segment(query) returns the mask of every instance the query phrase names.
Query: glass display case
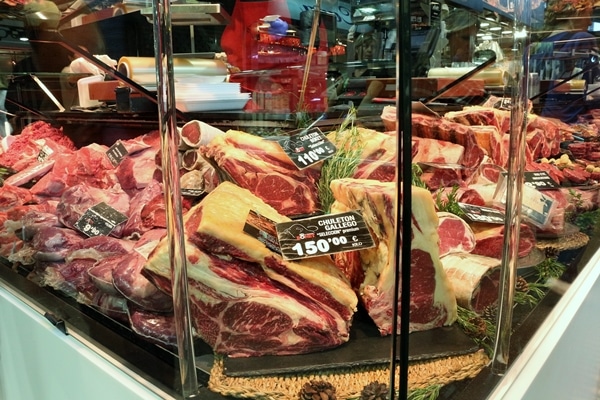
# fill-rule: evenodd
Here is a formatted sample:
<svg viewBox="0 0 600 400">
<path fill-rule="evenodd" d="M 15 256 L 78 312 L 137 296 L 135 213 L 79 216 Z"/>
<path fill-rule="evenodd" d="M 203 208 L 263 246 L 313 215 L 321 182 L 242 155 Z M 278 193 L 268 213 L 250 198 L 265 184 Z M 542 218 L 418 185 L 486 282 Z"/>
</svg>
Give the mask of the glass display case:
<svg viewBox="0 0 600 400">
<path fill-rule="evenodd" d="M 555 363 L 584 325 L 585 304 L 595 301 L 600 165 L 597 115 L 598 61 L 597 29 L 593 1 L 515 0 L 316 1 L 134 2 L 38 1 L 0 2 L 0 61 L 6 97 L 0 155 L 0 306 L 4 321 L 0 328 L 0 398 L 76 398 L 79 393 L 110 385 L 114 398 L 429 399 L 527 398 L 544 377 L 556 373 Z M 45 366 L 54 358 L 63 359 L 75 381 Z M 32 370 L 47 387 L 31 386 Z"/>
</svg>

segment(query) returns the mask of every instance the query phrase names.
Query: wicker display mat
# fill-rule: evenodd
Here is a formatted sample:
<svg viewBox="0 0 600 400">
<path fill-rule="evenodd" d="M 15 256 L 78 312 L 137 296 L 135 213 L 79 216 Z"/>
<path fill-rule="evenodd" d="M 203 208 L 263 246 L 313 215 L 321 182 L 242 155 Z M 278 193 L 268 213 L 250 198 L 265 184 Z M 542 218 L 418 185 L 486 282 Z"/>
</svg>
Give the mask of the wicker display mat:
<svg viewBox="0 0 600 400">
<path fill-rule="evenodd" d="M 280 400 L 284 399 L 291 400 L 298 399 L 300 391 L 303 385 L 311 380 L 324 381 L 332 384 L 336 389 L 336 395 L 338 399 L 357 399 L 365 386 L 373 382 L 389 382 L 389 365 L 369 366 L 335 370 L 315 371 L 309 374 L 292 374 L 243 377 L 230 377 L 225 374 L 222 357 L 216 357 L 210 375 L 208 389 L 226 396 L 251 399 Z M 444 385 L 476 376 L 491 361 L 482 349 L 470 354 L 433 359 L 422 361 L 410 362 L 408 379 L 409 385 L 409 390 L 421 389 L 434 385 Z"/>
<path fill-rule="evenodd" d="M 571 250 L 578 249 L 587 245 L 589 241 L 589 237 L 587 234 L 580 232 L 576 232 L 559 238 L 537 239 L 536 242 L 536 247 L 541 250 L 546 251 L 550 250 L 559 251 Z"/>
</svg>

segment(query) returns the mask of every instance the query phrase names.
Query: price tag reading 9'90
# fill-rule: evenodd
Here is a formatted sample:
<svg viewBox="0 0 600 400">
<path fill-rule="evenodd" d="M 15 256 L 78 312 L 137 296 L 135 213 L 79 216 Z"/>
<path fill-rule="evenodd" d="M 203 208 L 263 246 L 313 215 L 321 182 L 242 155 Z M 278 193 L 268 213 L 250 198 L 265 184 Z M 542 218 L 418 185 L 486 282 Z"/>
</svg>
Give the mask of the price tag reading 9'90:
<svg viewBox="0 0 600 400">
<path fill-rule="evenodd" d="M 374 241 L 360 213 L 355 211 L 333 214 L 276 224 L 278 239 L 283 257 L 289 260 L 307 258 L 348 251 L 357 250 L 374 247 Z"/>
<path fill-rule="evenodd" d="M 318 128 L 312 128 L 308 130 L 302 130 L 297 133 L 291 133 L 289 137 L 282 138 L 278 139 L 278 143 L 296 166 L 300 169 L 306 168 L 330 157 L 334 155 L 336 151 L 335 147 Z"/>
</svg>

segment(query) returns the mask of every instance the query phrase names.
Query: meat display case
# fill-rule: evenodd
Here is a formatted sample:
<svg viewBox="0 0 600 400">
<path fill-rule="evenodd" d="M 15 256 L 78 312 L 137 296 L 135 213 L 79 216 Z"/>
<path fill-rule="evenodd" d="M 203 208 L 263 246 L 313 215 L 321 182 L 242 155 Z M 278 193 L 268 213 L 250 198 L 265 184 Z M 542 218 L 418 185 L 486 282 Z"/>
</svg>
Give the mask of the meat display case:
<svg viewBox="0 0 600 400">
<path fill-rule="evenodd" d="M 363 391 L 379 393 L 377 398 L 413 398 L 426 395 L 444 399 L 525 398 L 533 391 L 554 392 L 544 379 L 558 374 L 561 368 L 555 360 L 573 347 L 573 335 L 582 334 L 589 311 L 586 306 L 594 303 L 598 272 L 596 232 L 588 227 L 569 213 L 568 232 L 538 232 L 531 237 L 531 198 L 524 186 L 527 151 L 543 151 L 526 143 L 527 91 L 529 74 L 520 74 L 518 56 L 510 62 L 508 87 L 494 93 L 511 94 L 506 99 L 495 99 L 481 108 L 492 113 L 512 140 L 504 142 L 506 200 L 493 197 L 496 214 L 484 214 L 485 218 L 495 218 L 499 209 L 509 223 L 495 224 L 504 228 L 494 242 L 496 259 L 491 267 L 497 274 L 482 274 L 492 280 L 494 295 L 478 297 L 476 292 L 470 293 L 472 303 L 455 305 L 459 301 L 447 294 L 458 295 L 457 281 L 451 285 L 449 268 L 444 269 L 437 242 L 446 237 L 436 226 L 458 220 L 442 213 L 441 193 L 434 187 L 439 171 L 434 160 L 410 158 L 428 156 L 436 144 L 427 140 L 445 138 L 440 154 L 446 156 L 463 146 L 461 156 L 455 159 L 461 178 L 473 179 L 472 167 L 479 166 L 484 157 L 499 157 L 481 137 L 496 140 L 488 131 L 484 134 L 471 119 L 468 108 L 440 103 L 420 104 L 396 89 L 396 99 L 376 103 L 368 118 L 353 116 L 353 104 L 312 113 L 301 110 L 246 110 L 238 112 L 190 113 L 182 116 L 175 108 L 174 72 L 169 66 L 172 55 L 168 18 L 160 14 L 153 17 L 157 57 L 165 62 L 158 70 L 157 112 L 118 113 L 106 109 L 95 112 L 45 110 L 40 114 L 21 113 L 20 137 L 26 137 L 33 121 L 51 123 L 43 129 L 56 129 L 59 124 L 78 150 L 91 144 L 104 146 L 111 163 L 124 148 L 126 153 L 140 145 L 144 151 L 161 140 L 148 160 L 159 163 L 166 204 L 163 237 L 144 264 L 144 286 L 158 296 L 171 296 L 175 310 L 150 311 L 143 327 L 132 321 L 139 314 L 142 300 L 126 297 L 122 286 L 118 290 L 116 269 L 111 270 L 111 281 L 94 281 L 98 285 L 107 282 L 128 299 L 126 308 L 108 309 L 79 287 L 52 282 L 59 265 L 39 265 L 40 260 L 52 261 L 62 249 L 34 252 L 35 263 L 27 263 L 27 254 L 17 251 L 22 238 L 9 234 L 39 235 L 38 230 L 28 234 L 23 218 L 20 229 L 15 230 L 13 208 L 5 212 L 13 228 L 2 231 L 14 248 L 3 255 L 0 271 L 0 308 L 5 322 L 0 328 L 0 398 L 78 398 L 82 392 L 127 399 L 148 398 L 305 398 L 313 392 L 337 390 L 338 398 L 363 398 Z M 301 134 L 344 149 L 343 127 L 361 135 L 363 156 L 355 162 L 370 160 L 367 167 L 374 167 L 377 159 L 364 156 L 374 149 L 385 161 L 378 170 L 379 178 L 358 184 L 348 176 L 340 177 L 330 185 L 338 190 L 337 204 L 328 212 L 293 203 L 294 213 L 286 214 L 291 198 L 306 200 L 309 190 L 301 185 L 312 182 L 315 166 L 290 168 L 293 152 L 282 152 L 294 128 L 304 129 Z M 178 131 L 208 129 L 203 123 L 217 128 L 254 131 L 220 133 L 231 142 L 216 140 L 203 144 L 202 155 L 219 174 L 215 187 L 204 186 L 199 199 L 183 191 L 179 177 L 180 139 Z M 242 189 L 233 170 L 226 170 L 228 161 L 248 162 L 247 155 L 262 154 L 257 149 L 278 159 L 267 166 L 301 189 L 287 197 L 271 186 L 266 189 L 270 196 Z M 363 208 L 393 216 L 388 220 L 359 216 L 361 244 L 370 238 L 378 250 L 366 245 L 359 254 L 341 246 L 343 242 L 357 236 L 332 235 L 331 230 L 349 228 L 357 217 L 348 210 Z M 411 12 L 418 2 L 397 5 L 398 55 L 410 48 Z M 220 316 L 217 324 L 206 303 L 210 293 L 225 297 L 232 314 L 228 333 L 222 330 L 228 319 Z M 113 166 L 120 184 L 135 194 L 147 171 L 136 169 L 125 175 L 125 167 L 117 161 Z M 598 189 L 588 181 L 588 192 L 575 192 L 580 186 L 567 186 L 566 193 L 575 193 L 571 211 L 592 219 L 596 203 L 584 212 L 584 195 Z M 409 58 L 398 58 L 396 65 L 396 88 L 411 87 L 413 69 Z M 374 287 L 389 296 L 379 307 L 401 319 L 382 317 L 363 295 Z M 358 262 L 379 263 L 379 271 L 366 270 L 366 278 L 333 268 Z M 294 335 L 273 336 L 288 319 L 301 314 L 290 305 L 306 311 Z M 532 2 L 523 0 L 516 3 L 513 18 L 494 21 L 500 25 L 510 20 L 515 32 L 524 27 L 525 16 L 518 13 Z M 474 215 L 482 218 L 481 209 L 463 208 L 462 229 L 475 229 Z M 36 161 L 60 164 L 49 149 L 35 154 Z M 596 381 L 585 376 L 575 382 L 582 388 L 597 391 Z M 8 194 L 19 171 L 7 171 L 3 194 Z M 64 213 L 65 202 L 61 196 L 57 210 L 62 230 L 69 220 Z M 279 229 L 303 228 L 290 239 L 280 232 L 272 233 L 273 223 Z M 488 15 L 485 6 L 490 2 L 470 2 L 482 18 Z M 291 250 L 319 253 L 319 257 L 290 257 Z M 69 369 L 58 374 L 52 366 L 59 358 Z M 448 185 L 447 204 L 459 194 L 455 186 Z M 241 145 L 245 150 L 229 157 L 230 143 Z M 402 209 L 380 208 L 394 203 L 393 198 L 402 198 Z M 439 100 L 446 88 L 436 86 L 430 97 Z M 63 193 L 77 185 L 67 173 Z M 242 306 L 234 303 L 239 295 L 254 296 Z M 307 243 L 305 237 L 310 234 L 331 239 Z M 433 313 L 434 317 L 410 309 L 410 303 Z M 559 280 L 550 290 L 541 275 Z M 238 218 L 241 211 L 247 207 L 257 215 Z M 26 189 L 40 197 L 38 181 Z M 326 329 L 313 327 L 330 319 L 335 322 Z M 572 286 L 562 296 L 556 292 L 563 284 Z M 321 137 L 315 127 L 337 134 Z M 105 253 L 92 264 L 114 259 Z M 310 146 L 311 140 L 294 144 L 296 149 Z M 351 279 L 363 279 L 362 286 L 350 286 Z M 318 159 L 318 163 L 333 165 L 333 158 Z M 394 176 L 410 176 L 415 180 L 395 181 Z M 290 345 L 287 341 L 301 336 L 301 344 Z M 108 387 L 115 392 L 97 392 L 97 387 Z M 292 8 L 289 28 L 297 22 Z M 423 270 L 435 275 L 435 280 L 420 274 Z M 31 376 L 39 376 L 38 385 L 31 385 Z M 558 271 L 541 270 L 540 266 L 557 267 Z M 569 168 L 575 170 L 578 160 L 573 157 Z M 592 371 L 597 368 L 590 356 L 588 367 Z M 71 229 L 83 231 L 77 219 Z M 443 137 L 445 128 L 453 131 L 451 137 Z M 595 143 L 594 137 L 585 137 L 583 143 Z M 307 163 L 316 151 L 299 160 Z M 97 170 L 95 178 L 110 179 Z M 533 221 L 547 229 L 557 226 Z M 243 218 L 243 230 L 233 233 Z M 227 339 L 214 338 L 215 329 Z M 399 263 L 411 268 L 388 268 Z M 254 325 L 254 330 L 244 330 L 243 324 Z M 302 346 L 314 346 L 312 351 L 301 351 Z M 576 383 L 554 380 L 567 387 Z M 339 245 L 342 251 L 330 251 L 332 245 Z M 260 24 L 275 22 L 266 16 Z M 386 14 L 386 29 L 393 18 Z M 553 210 L 559 205 L 547 199 Z M 385 273 L 392 273 L 387 279 L 378 279 Z M 563 164 L 557 156 L 552 165 Z M 405 223 L 388 225 L 401 218 Z M 111 232 L 121 224 L 112 222 Z M 384 182 L 391 173 L 391 186 Z M 519 256 L 525 246 L 528 256 Z M 247 336 L 237 342 L 234 335 Z M 266 329 L 259 336 L 255 329 Z M 147 327 L 164 329 L 143 331 Z M 458 225 L 443 225 L 453 230 Z M 529 228 L 520 228 L 524 220 Z M 319 296 L 309 294 L 314 288 Z M 370 26 L 378 28 L 376 19 Z M 517 45 L 526 43 L 515 38 Z M 441 131 L 431 129 L 439 124 Z M 73 252 L 67 258 L 77 259 Z M 145 135 L 156 130 L 158 135 Z M 399 240 L 410 236 L 412 241 Z M 223 243 L 229 252 L 222 252 Z"/>
</svg>

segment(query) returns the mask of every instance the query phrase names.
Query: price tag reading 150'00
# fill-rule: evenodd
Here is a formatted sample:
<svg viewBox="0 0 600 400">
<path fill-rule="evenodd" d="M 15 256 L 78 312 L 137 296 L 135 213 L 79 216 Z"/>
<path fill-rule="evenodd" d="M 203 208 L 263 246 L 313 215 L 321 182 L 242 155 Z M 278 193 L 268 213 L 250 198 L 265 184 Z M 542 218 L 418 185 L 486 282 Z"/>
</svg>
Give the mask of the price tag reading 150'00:
<svg viewBox="0 0 600 400">
<path fill-rule="evenodd" d="M 297 133 L 291 133 L 289 137 L 277 139 L 279 144 L 285 152 L 299 169 L 303 169 L 328 158 L 334 155 L 336 151 L 335 147 L 318 128 L 313 128 L 306 130 L 302 130 Z"/>
<path fill-rule="evenodd" d="M 291 260 L 318 256 L 373 247 L 374 241 L 360 213 L 355 211 L 327 215 L 275 224 L 282 255 L 286 259 Z"/>
</svg>

